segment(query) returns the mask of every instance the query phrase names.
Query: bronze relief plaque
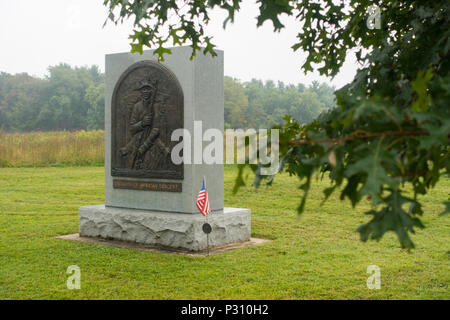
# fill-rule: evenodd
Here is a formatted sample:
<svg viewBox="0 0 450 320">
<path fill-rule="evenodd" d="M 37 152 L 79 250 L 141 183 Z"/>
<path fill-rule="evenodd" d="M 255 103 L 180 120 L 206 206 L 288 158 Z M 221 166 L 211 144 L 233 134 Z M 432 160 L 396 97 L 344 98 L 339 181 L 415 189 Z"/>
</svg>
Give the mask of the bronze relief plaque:
<svg viewBox="0 0 450 320">
<path fill-rule="evenodd" d="M 111 175 L 116 176 L 146 178 L 158 178 L 183 180 L 183 164 L 175 165 L 171 160 L 171 150 L 178 142 L 171 142 L 171 134 L 175 130 L 183 127 L 184 98 L 181 86 L 173 73 L 161 64 L 151 61 L 143 61 L 134 64 L 127 69 L 119 79 L 115 87 L 112 98 L 111 147 Z"/>
</svg>

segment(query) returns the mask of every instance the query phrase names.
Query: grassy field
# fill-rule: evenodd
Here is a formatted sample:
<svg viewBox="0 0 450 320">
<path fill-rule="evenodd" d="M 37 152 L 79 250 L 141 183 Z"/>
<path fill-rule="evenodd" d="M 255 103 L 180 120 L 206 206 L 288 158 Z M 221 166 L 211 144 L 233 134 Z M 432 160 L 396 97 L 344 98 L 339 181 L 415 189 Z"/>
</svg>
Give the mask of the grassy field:
<svg viewBox="0 0 450 320">
<path fill-rule="evenodd" d="M 96 131 L 83 131 L 85 130 L 71 132 L 63 131 L 11 133 L 0 131 L 0 168 L 5 167 L 33 167 L 56 166 L 85 166 L 90 165 L 103 166 L 104 162 L 104 131 L 100 130 Z M 226 134 L 224 134 L 224 150 L 226 150 Z M 236 155 L 237 148 L 237 141 L 234 146 L 234 152 Z"/>
<path fill-rule="evenodd" d="M 368 218 L 359 212 L 368 208 L 360 207 L 355 210 L 333 198 L 323 206 L 319 207 L 325 182 L 316 182 L 304 215 L 299 219 L 295 210 L 300 192 L 297 188 L 297 180 L 286 175 L 279 177 L 271 188 L 263 187 L 257 190 L 249 186 L 233 197 L 231 193 L 235 169 L 228 166 L 225 171 L 225 196 L 227 206 L 252 208 L 252 236 L 274 240 L 259 246 L 237 250 L 211 257 L 190 257 L 167 254 L 143 252 L 55 239 L 55 236 L 78 232 L 78 206 L 104 203 L 104 169 L 99 167 L 0 168 L 0 299 L 252 299 L 450 299 L 450 260 L 449 247 L 450 216 L 437 217 L 442 208 L 441 202 L 448 197 L 450 179 L 444 179 L 432 193 L 424 198 L 426 215 L 424 221 L 427 228 L 418 232 L 413 238 L 417 248 L 410 252 L 400 249 L 395 235 L 389 235 L 379 242 L 361 243 L 354 229 Z M 368 265 L 379 265 L 381 272 L 381 290 L 369 290 L 366 286 Z M 81 290 L 68 290 L 66 268 L 71 265 L 78 265 L 81 269 Z"/>
<path fill-rule="evenodd" d="M 94 131 L 87 131 L 82 130 L 75 132 L 58 131 L 52 132 L 12 133 L 0 132 L 0 167 L 46 166 L 51 165 L 103 165 L 104 161 L 104 133 L 102 130 Z"/>
</svg>

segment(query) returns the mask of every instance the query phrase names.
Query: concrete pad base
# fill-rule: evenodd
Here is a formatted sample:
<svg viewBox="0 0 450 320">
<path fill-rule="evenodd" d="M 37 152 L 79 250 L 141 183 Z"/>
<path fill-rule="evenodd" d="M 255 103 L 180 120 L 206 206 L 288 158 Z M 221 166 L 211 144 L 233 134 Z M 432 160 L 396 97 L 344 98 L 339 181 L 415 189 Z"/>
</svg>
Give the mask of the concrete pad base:
<svg viewBox="0 0 450 320">
<path fill-rule="evenodd" d="M 200 251 L 205 250 L 209 247 L 217 247 L 232 243 L 249 241 L 251 232 L 251 213 L 250 209 L 232 208 L 225 208 L 208 216 L 208 222 L 212 228 L 212 232 L 207 236 L 203 231 L 202 227 L 206 219 L 200 214 L 188 214 L 110 207 L 103 205 L 90 206 L 80 207 L 79 212 L 79 231 L 80 237 L 96 237 L 137 243 L 165 248 L 193 251 Z"/>
<path fill-rule="evenodd" d="M 77 241 L 86 243 L 103 245 L 140 251 L 164 253 L 198 257 L 211 256 L 216 255 L 238 249 L 240 249 L 262 244 L 271 241 L 266 239 L 251 238 L 247 241 L 237 242 L 220 246 L 213 247 L 208 250 L 196 251 L 189 251 L 180 249 L 166 248 L 159 246 L 146 245 L 140 243 L 117 240 L 109 240 L 97 237 L 83 237 L 78 234 L 70 234 L 56 237 L 57 239 Z"/>
</svg>

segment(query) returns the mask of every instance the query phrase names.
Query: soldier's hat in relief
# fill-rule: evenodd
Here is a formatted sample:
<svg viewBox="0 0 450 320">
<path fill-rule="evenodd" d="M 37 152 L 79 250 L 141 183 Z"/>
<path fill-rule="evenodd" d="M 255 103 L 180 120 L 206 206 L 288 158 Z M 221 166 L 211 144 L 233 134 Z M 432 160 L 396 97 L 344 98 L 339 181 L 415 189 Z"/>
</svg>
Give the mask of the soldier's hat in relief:
<svg viewBox="0 0 450 320">
<path fill-rule="evenodd" d="M 139 84 L 138 90 L 142 90 L 142 89 L 147 87 L 152 89 L 156 89 L 157 85 L 157 80 L 143 79 L 145 80 L 140 81 Z"/>
</svg>

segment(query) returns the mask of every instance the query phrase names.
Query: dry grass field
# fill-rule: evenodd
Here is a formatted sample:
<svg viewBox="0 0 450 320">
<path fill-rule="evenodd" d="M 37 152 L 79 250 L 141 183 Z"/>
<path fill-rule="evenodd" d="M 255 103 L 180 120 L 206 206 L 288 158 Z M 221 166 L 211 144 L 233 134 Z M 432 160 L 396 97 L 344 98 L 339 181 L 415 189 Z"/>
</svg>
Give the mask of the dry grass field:
<svg viewBox="0 0 450 320">
<path fill-rule="evenodd" d="M 12 133 L 0 132 L 0 167 L 46 166 L 51 165 L 103 165 L 104 157 L 104 132 L 100 130 L 87 132 L 83 130 L 76 132 L 68 132 L 64 131 L 56 132 Z"/>
</svg>

